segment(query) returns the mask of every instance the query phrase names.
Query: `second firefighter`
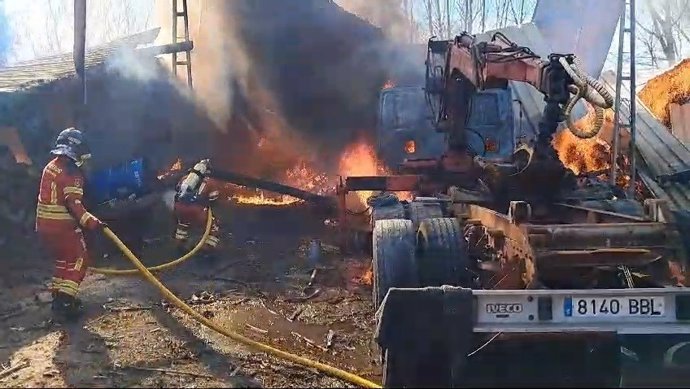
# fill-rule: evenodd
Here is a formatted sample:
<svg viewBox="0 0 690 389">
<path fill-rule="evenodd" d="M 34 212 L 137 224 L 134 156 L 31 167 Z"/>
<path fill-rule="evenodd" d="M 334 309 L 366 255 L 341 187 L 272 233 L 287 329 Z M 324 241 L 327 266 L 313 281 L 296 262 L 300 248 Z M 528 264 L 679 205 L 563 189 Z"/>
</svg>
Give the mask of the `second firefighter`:
<svg viewBox="0 0 690 389">
<path fill-rule="evenodd" d="M 219 183 L 208 176 L 210 172 L 210 161 L 206 159 L 200 161 L 177 183 L 174 207 L 174 213 L 177 220 L 177 227 L 175 233 L 175 240 L 180 251 L 186 251 L 190 229 L 200 229 L 204 232 L 207 221 L 209 209 L 219 196 Z M 202 249 L 205 256 L 211 259 L 215 258 L 219 242 L 219 228 L 218 221 L 214 215 L 212 222 L 211 230 L 208 237 L 205 241 Z"/>
</svg>

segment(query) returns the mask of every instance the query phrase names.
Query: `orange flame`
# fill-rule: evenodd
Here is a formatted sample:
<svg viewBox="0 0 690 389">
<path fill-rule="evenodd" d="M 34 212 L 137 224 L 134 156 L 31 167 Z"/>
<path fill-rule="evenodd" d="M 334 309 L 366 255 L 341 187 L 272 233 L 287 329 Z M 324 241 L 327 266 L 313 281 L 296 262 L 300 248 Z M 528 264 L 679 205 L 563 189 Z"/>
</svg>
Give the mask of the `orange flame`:
<svg viewBox="0 0 690 389">
<path fill-rule="evenodd" d="M 410 140 L 405 143 L 405 149 L 406 153 L 411 154 L 415 153 L 416 149 L 416 144 L 414 140 Z"/>
<path fill-rule="evenodd" d="M 356 277 L 355 276 L 354 282 L 364 285 L 372 285 L 373 283 L 373 265 L 366 270 L 367 271 L 360 276 Z"/>
<path fill-rule="evenodd" d="M 320 173 L 309 167 L 306 162 L 300 162 L 293 168 L 286 171 L 283 180 L 285 184 L 300 189 L 314 193 L 322 194 L 326 192 L 329 188 L 328 176 L 324 173 Z M 285 195 L 273 195 L 260 190 L 253 190 L 245 188 L 241 189 L 239 187 L 231 185 L 230 192 L 235 192 L 229 196 L 230 200 L 240 204 L 262 205 L 273 206 L 284 206 L 301 202 L 303 200 Z"/>
<path fill-rule="evenodd" d="M 162 180 L 173 175 L 178 172 L 182 169 L 182 162 L 180 158 L 178 158 L 171 166 L 166 169 L 165 169 L 156 177 L 160 180 Z"/>
<path fill-rule="evenodd" d="M 382 89 L 386 89 L 395 87 L 396 86 L 395 82 L 391 80 L 387 80 L 384 84 L 382 88 Z"/>
<path fill-rule="evenodd" d="M 690 101 L 690 58 L 684 60 L 670 70 L 648 81 L 644 87 L 639 93 L 638 96 L 655 117 L 659 119 L 666 127 L 671 128 L 670 117 L 670 106 L 672 103 L 679 104 L 684 104 Z"/>
<path fill-rule="evenodd" d="M 240 204 L 254 205 L 271 206 L 284 206 L 300 202 L 301 200 L 288 196 L 282 195 L 275 198 L 267 197 L 263 191 L 259 191 L 259 193 L 254 195 L 233 195 L 230 199 Z"/>
<path fill-rule="evenodd" d="M 387 169 L 381 165 L 376 155 L 374 147 L 369 143 L 363 140 L 354 143 L 345 149 L 340 159 L 338 172 L 342 176 L 375 176 L 384 175 L 388 173 Z M 357 191 L 359 192 L 350 193 L 348 199 L 348 203 L 353 203 L 361 205 L 365 205 L 367 200 L 373 193 L 373 191 Z"/>
<path fill-rule="evenodd" d="M 606 169 L 610 166 L 610 147 L 605 141 L 598 137 L 587 139 L 581 139 L 576 137 L 567 129 L 563 129 L 554 136 L 553 145 L 557 151 L 559 158 L 566 168 L 568 168 L 577 174 L 600 171 Z M 581 129 L 586 129 L 592 127 L 594 120 L 594 114 L 592 109 L 587 115 L 576 122 L 575 126 Z M 610 109 L 605 112 L 605 121 L 602 131 L 610 130 L 613 126 L 613 113 Z"/>
<path fill-rule="evenodd" d="M 347 147 L 341 156 L 338 171 L 339 175 L 344 177 L 353 176 L 379 176 L 393 174 L 378 158 L 375 149 L 370 143 L 365 140 L 360 140 Z M 373 195 L 375 191 L 359 191 L 348 194 L 346 200 L 348 207 L 353 207 L 353 211 L 360 212 L 366 209 L 367 199 Z M 399 199 L 403 200 L 411 198 L 411 193 L 407 192 L 396 192 Z"/>
</svg>

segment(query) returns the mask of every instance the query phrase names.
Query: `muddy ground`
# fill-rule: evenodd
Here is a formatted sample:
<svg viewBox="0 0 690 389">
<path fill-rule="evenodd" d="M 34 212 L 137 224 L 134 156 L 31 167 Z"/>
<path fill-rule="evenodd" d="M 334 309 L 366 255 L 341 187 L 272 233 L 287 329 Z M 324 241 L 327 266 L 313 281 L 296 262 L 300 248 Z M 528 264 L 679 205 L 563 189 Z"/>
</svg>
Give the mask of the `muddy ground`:
<svg viewBox="0 0 690 389">
<path fill-rule="evenodd" d="M 0 378 L 1 387 L 260 387 L 341 387 L 350 385 L 339 380 L 253 351 L 200 325 L 164 302 L 156 289 L 138 277 L 107 277 L 90 273 L 83 284 L 81 295 L 88 309 L 87 317 L 74 325 L 59 327 L 49 323 L 50 310 L 45 288 L 51 277 L 52 263 L 36 249 L 36 243 L 29 236 L 11 243 L 27 250 L 12 250 L 12 256 L 2 258 L 4 270 L 0 276 L 0 370 L 12 366 L 20 366 L 17 371 Z M 222 325 L 257 340 L 354 372 L 377 382 L 381 380 L 376 348 L 372 342 L 373 310 L 370 300 L 370 286 L 357 281 L 369 266 L 370 258 L 345 257 L 332 245 L 335 234 L 324 226 L 323 220 L 299 205 L 287 207 L 263 207 L 237 206 L 225 209 L 222 216 L 223 232 L 222 256 L 215 263 L 194 259 L 160 275 L 162 281 L 180 297 L 194 303 L 197 310 Z M 150 265 L 161 263 L 173 254 L 171 234 L 174 227 L 168 213 L 160 212 L 151 228 L 141 257 Z M 312 269 L 305 252 L 313 238 L 323 239 L 323 255 L 313 289 L 305 291 Z M 118 255 L 103 256 L 99 249 L 97 266 L 129 267 L 128 262 Z M 325 344 L 329 330 L 335 333 L 331 348 Z"/>
</svg>

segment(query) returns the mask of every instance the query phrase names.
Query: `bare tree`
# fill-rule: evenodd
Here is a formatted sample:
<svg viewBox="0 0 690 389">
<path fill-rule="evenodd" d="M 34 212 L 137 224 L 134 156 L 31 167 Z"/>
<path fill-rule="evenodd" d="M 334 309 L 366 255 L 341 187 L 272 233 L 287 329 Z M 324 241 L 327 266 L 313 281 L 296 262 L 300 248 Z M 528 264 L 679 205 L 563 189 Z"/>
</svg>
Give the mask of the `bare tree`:
<svg viewBox="0 0 690 389">
<path fill-rule="evenodd" d="M 528 10 L 530 7 L 529 1 L 525 0 L 505 0 L 509 3 L 510 11 L 514 24 L 518 25 L 522 24 L 526 22 L 528 17 Z"/>
<path fill-rule="evenodd" d="M 690 43 L 690 37 L 686 31 L 690 24 L 690 10 L 687 9 L 690 5 L 690 1 L 686 0 L 661 0 L 649 1 L 645 1 L 647 14 L 641 14 L 635 24 L 642 30 L 639 39 L 644 45 L 649 54 L 652 59 L 652 63 L 658 65 L 658 58 L 657 51 L 663 52 L 664 60 L 671 66 L 678 62 L 683 40 Z"/>
<path fill-rule="evenodd" d="M 444 29 L 444 23 L 442 17 L 441 9 L 440 0 L 435 0 L 434 2 L 435 14 L 435 27 L 439 37 L 442 38 L 446 37 L 445 36 Z"/>
<path fill-rule="evenodd" d="M 14 52 L 21 52 L 15 58 L 19 60 L 47 56 L 72 51 L 73 9 L 71 0 L 32 0 L 25 10 L 25 14 L 17 15 L 11 20 L 11 29 L 13 33 Z M 138 0 L 119 0 L 117 1 L 89 1 L 87 8 L 87 46 L 97 45 L 150 28 L 152 8 L 147 10 Z M 33 22 L 28 22 L 28 18 L 32 18 Z"/>
<path fill-rule="evenodd" d="M 433 12 L 433 7 L 432 0 L 425 0 L 426 6 L 426 13 L 428 28 L 429 35 L 431 36 L 435 35 L 434 33 Z"/>
</svg>

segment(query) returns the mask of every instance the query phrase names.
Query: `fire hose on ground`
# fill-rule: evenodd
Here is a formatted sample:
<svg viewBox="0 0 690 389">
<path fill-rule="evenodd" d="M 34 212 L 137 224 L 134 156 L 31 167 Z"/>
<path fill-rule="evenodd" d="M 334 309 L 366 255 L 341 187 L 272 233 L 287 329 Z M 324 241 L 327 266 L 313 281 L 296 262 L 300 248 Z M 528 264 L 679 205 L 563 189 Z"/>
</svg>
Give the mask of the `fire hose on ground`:
<svg viewBox="0 0 690 389">
<path fill-rule="evenodd" d="M 141 274 L 153 285 L 175 306 L 189 315 L 198 322 L 211 329 L 229 338 L 245 345 L 274 356 L 309 368 L 313 368 L 329 375 L 362 387 L 371 388 L 381 388 L 381 386 L 364 378 L 329 365 L 287 352 L 273 347 L 267 344 L 256 341 L 235 332 L 227 330 L 206 318 L 201 314 L 197 312 L 163 285 L 151 272 L 158 271 L 173 267 L 192 257 L 203 245 L 210 232 L 213 218 L 212 212 L 209 207 L 206 227 L 205 231 L 199 242 L 190 252 L 179 258 L 164 264 L 147 268 L 118 237 L 110 228 L 104 228 L 104 234 L 111 239 L 127 258 L 132 262 L 136 269 L 119 270 L 96 268 L 91 270 L 97 273 L 111 275 L 128 275 Z"/>
</svg>

